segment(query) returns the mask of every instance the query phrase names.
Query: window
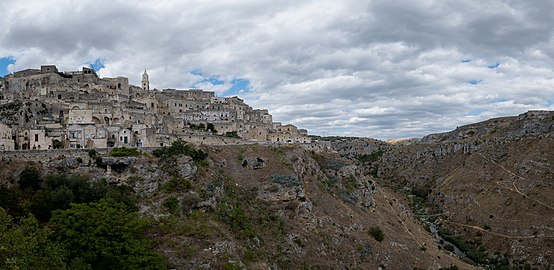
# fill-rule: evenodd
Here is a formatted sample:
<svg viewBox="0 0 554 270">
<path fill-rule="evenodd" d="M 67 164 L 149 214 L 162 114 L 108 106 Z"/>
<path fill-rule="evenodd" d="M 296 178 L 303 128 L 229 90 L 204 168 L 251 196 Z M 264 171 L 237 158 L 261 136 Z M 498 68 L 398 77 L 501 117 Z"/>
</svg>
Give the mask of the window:
<svg viewBox="0 0 554 270">
<path fill-rule="evenodd" d="M 37 134 L 35 134 L 34 138 L 35 136 L 34 140 L 35 138 L 35 142 L 38 142 L 39 135 Z"/>
</svg>

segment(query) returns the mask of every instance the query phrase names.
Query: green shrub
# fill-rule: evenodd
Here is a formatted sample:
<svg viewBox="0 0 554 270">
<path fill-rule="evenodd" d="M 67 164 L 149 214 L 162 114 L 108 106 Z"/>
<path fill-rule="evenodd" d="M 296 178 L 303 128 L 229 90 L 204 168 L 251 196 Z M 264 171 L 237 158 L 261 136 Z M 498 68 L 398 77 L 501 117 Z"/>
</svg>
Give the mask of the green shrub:
<svg viewBox="0 0 554 270">
<path fill-rule="evenodd" d="M 225 135 L 223 136 L 227 137 L 236 138 L 240 138 L 240 137 L 237 132 L 238 131 L 234 131 L 230 132 L 225 132 Z"/>
<path fill-rule="evenodd" d="M 97 151 L 94 149 L 92 149 L 88 151 L 88 154 L 90 158 L 94 158 L 97 154 Z"/>
<path fill-rule="evenodd" d="M 381 150 L 377 150 L 377 151 L 367 154 L 359 155 L 357 158 L 360 162 L 365 163 L 369 163 L 377 161 L 384 153 L 385 152 Z"/>
<path fill-rule="evenodd" d="M 232 231 L 238 234 L 239 238 L 248 238 L 256 236 L 252 222 L 250 217 L 248 217 L 244 209 L 240 206 L 230 206 L 226 204 L 219 204 L 217 210 L 219 218 L 224 222 L 230 226 Z"/>
<path fill-rule="evenodd" d="M 384 234 L 382 230 L 379 226 L 373 226 L 375 227 L 371 227 L 368 232 L 373 238 L 379 242 L 383 241 L 384 239 Z"/>
<path fill-rule="evenodd" d="M 462 236 L 456 234 L 445 228 L 442 226 L 438 228 L 438 234 L 445 240 L 451 243 L 459 249 L 464 253 L 472 260 L 477 263 L 484 264 L 490 263 L 489 262 L 483 248 L 478 245 L 470 243 L 464 240 Z"/>
<path fill-rule="evenodd" d="M 336 191 L 336 195 L 343 201 L 346 203 L 352 204 L 356 204 L 358 201 L 358 199 L 353 192 L 351 192 L 343 188 L 341 188 Z"/>
<path fill-rule="evenodd" d="M 349 192 L 353 192 L 357 187 L 358 186 L 358 182 L 356 178 L 352 175 L 349 176 L 344 178 L 343 179 L 343 185 L 345 190 Z"/>
<path fill-rule="evenodd" d="M 287 187 L 295 187 L 300 186 L 302 185 L 301 181 L 298 180 L 296 176 L 283 175 L 279 174 L 273 174 L 271 178 L 272 182 L 275 183 L 280 184 Z"/>
<path fill-rule="evenodd" d="M 113 157 L 122 157 L 133 156 L 137 156 L 141 155 L 141 151 L 136 148 L 130 148 L 123 147 L 119 148 L 114 148 L 110 151 L 109 155 Z"/>
<path fill-rule="evenodd" d="M 226 270 L 242 270 L 242 267 L 236 262 L 228 261 L 230 262 L 226 262 L 223 266 L 223 269 Z"/>
<path fill-rule="evenodd" d="M 192 157 L 194 161 L 199 161 L 203 160 L 207 158 L 207 154 L 201 150 L 197 150 L 180 139 L 174 141 L 171 146 L 159 148 L 153 151 L 154 156 L 163 158 L 167 158 L 179 155 L 184 155 Z"/>
<path fill-rule="evenodd" d="M 191 181 L 183 177 L 180 177 L 174 176 L 162 186 L 162 190 L 166 192 L 177 192 L 190 190 L 192 188 L 192 184 Z"/>
<path fill-rule="evenodd" d="M 171 196 L 173 197 L 166 198 L 162 204 L 162 206 L 168 209 L 171 213 L 175 213 L 178 210 L 179 206 L 179 200 L 175 197 Z"/>
<path fill-rule="evenodd" d="M 103 161 L 102 162 L 102 157 L 98 156 L 96 156 L 95 159 L 95 164 L 99 167 L 102 165 Z"/>
<path fill-rule="evenodd" d="M 217 129 L 216 131 L 215 127 L 213 123 L 207 123 L 206 130 L 209 131 L 214 132 L 212 133 L 217 133 Z"/>
<path fill-rule="evenodd" d="M 324 168 L 327 169 L 331 170 L 335 170 L 335 171 L 340 169 L 343 165 L 343 163 L 341 161 L 337 160 L 327 160 L 324 165 Z"/>
</svg>

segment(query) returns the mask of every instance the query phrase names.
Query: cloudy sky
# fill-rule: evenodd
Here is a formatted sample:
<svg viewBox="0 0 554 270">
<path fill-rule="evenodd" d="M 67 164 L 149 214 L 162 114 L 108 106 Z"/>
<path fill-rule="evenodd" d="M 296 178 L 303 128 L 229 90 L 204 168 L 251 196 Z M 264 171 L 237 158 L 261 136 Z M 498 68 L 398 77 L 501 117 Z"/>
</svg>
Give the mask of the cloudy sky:
<svg viewBox="0 0 554 270">
<path fill-rule="evenodd" d="M 140 75 L 146 67 L 150 75 L 152 87 L 185 89 L 192 87 L 215 91 L 218 96 L 239 96 L 254 108 L 268 108 L 277 122 L 290 123 L 309 130 L 311 134 L 372 137 L 381 139 L 422 136 L 429 133 L 452 130 L 457 126 L 499 116 L 516 115 L 531 109 L 554 109 L 554 0 L 491 0 L 487 1 L 459 0 L 364 0 L 269 1 L 249 0 L 195 1 L 157 0 L 153 1 L 87 0 L 0 0 L 0 75 L 27 68 L 36 68 L 42 64 L 55 64 L 62 70 L 75 70 L 92 64 L 101 76 L 127 76 L 133 84 L 140 84 Z"/>
</svg>

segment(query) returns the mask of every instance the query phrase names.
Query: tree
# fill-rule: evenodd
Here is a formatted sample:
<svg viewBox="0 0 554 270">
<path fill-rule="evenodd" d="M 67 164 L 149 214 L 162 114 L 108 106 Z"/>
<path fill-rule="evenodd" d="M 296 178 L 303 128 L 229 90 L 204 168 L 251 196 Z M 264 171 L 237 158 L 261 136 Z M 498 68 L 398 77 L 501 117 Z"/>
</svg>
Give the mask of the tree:
<svg viewBox="0 0 554 270">
<path fill-rule="evenodd" d="M 213 133 L 217 133 L 217 129 L 216 131 L 215 127 L 213 123 L 207 123 L 207 131 L 212 131 Z"/>
<path fill-rule="evenodd" d="M 50 230 L 41 226 L 33 216 L 29 216 L 21 219 L 18 224 L 14 222 L 13 218 L 2 208 L 0 208 L 0 269 L 66 269 L 68 268 L 64 260 L 64 251 L 57 243 L 53 242 L 49 239 L 51 232 Z"/>
<path fill-rule="evenodd" d="M 41 186 L 41 178 L 39 170 L 33 167 L 27 167 L 23 169 L 19 175 L 19 186 L 21 190 L 30 189 L 28 188 L 35 190 L 39 189 Z"/>
<path fill-rule="evenodd" d="M 145 238 L 144 233 L 148 223 L 126 206 L 113 200 L 102 199 L 98 202 L 86 204 L 72 204 L 68 210 L 58 210 L 53 212 L 53 216 L 51 220 L 54 224 L 55 238 L 68 253 L 68 258 L 86 263 L 94 269 L 166 269 L 167 265 L 161 256 L 152 250 L 151 242 Z"/>
</svg>

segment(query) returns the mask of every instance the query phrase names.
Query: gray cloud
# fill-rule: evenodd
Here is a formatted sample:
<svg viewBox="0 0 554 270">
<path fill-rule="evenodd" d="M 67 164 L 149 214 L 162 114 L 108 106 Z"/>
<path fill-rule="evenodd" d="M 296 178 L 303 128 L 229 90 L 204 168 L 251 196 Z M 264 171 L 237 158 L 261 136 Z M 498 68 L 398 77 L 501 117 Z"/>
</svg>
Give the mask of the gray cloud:
<svg viewBox="0 0 554 270">
<path fill-rule="evenodd" d="M 105 76 L 128 76 L 132 83 L 138 84 L 142 70 L 147 67 L 151 76 L 152 86 L 159 88 L 186 88 L 203 80 L 202 76 L 191 74 L 191 70 L 202 70 L 204 76 L 217 76 L 225 84 L 215 85 L 205 82 L 198 85 L 221 94 L 231 87 L 235 78 L 249 80 L 250 91 L 240 95 L 252 106 L 269 109 L 276 121 L 291 122 L 318 134 L 368 136 L 382 138 L 421 136 L 428 133 L 449 130 L 457 126 L 498 116 L 518 114 L 530 109 L 554 109 L 552 102 L 554 94 L 554 20 L 550 14 L 554 7 L 553 1 L 425 1 L 376 0 L 364 1 L 282 1 L 272 4 L 249 0 L 222 1 L 155 1 L 85 0 L 72 2 L 31 0 L 11 1 L 0 0 L 0 57 L 14 56 L 17 70 L 51 62 L 66 70 L 75 69 L 101 58 L 106 66 L 99 73 Z M 498 68 L 487 68 L 499 62 Z M 469 81 L 481 81 L 474 86 Z"/>
</svg>

